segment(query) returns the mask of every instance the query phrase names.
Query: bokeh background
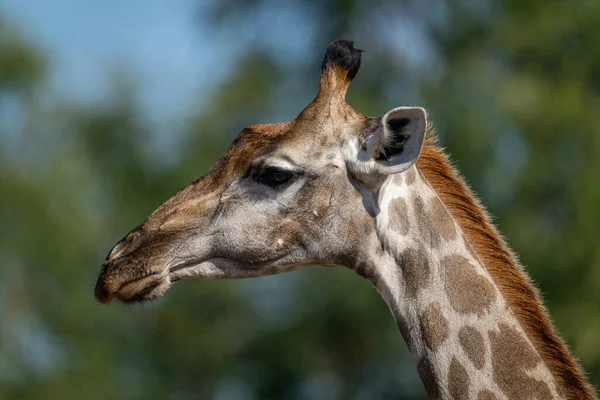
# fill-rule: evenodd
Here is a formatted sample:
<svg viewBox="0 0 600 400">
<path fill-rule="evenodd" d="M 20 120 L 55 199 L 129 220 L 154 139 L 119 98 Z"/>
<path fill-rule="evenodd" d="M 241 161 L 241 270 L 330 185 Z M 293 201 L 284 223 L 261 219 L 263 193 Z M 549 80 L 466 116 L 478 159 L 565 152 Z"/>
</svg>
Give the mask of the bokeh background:
<svg viewBox="0 0 600 400">
<path fill-rule="evenodd" d="M 329 41 L 349 37 L 365 50 L 362 67 L 349 92 L 349 102 L 366 115 L 380 115 L 398 105 L 425 105 L 460 170 L 494 215 L 500 228 L 542 291 L 555 322 L 597 386 L 600 382 L 600 3 L 595 0 L 552 1 L 530 0 L 360 1 L 356 0 L 292 1 L 158 1 L 84 2 L 76 0 L 0 0 L 0 399 L 96 399 L 119 398 L 160 399 L 424 399 L 424 391 L 387 307 L 368 283 L 344 268 L 319 268 L 265 278 L 235 281 L 188 281 L 178 284 L 162 301 L 146 306 L 99 305 L 92 294 L 98 267 L 112 245 L 168 197 L 207 171 L 245 125 L 291 119 L 316 95 L 320 62 Z"/>
</svg>

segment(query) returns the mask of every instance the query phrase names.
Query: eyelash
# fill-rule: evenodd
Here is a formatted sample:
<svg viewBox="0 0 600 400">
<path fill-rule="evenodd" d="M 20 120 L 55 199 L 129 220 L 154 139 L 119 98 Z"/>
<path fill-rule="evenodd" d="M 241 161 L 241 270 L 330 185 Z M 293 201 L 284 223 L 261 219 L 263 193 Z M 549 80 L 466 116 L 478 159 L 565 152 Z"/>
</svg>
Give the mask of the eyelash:
<svg viewBox="0 0 600 400">
<path fill-rule="evenodd" d="M 264 185 L 274 188 L 279 188 L 283 187 L 292 182 L 295 176 L 293 172 L 281 169 L 274 167 L 265 167 L 253 174 L 253 179 L 257 182 Z"/>
</svg>

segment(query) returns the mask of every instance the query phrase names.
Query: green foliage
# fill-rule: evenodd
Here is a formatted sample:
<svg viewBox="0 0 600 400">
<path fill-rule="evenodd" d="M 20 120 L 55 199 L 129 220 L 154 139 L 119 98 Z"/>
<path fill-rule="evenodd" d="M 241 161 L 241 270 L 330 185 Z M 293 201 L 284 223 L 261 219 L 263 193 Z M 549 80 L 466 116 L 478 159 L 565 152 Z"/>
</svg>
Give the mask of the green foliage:
<svg viewBox="0 0 600 400">
<path fill-rule="evenodd" d="M 496 217 L 498 224 L 545 295 L 552 316 L 596 384 L 600 383 L 600 247 L 596 246 L 600 235 L 600 119 L 600 47 L 595 45 L 600 3 L 593 1 L 440 2 L 431 10 L 418 1 L 372 2 L 325 0 L 318 5 L 298 0 L 282 5 L 267 1 L 215 2 L 202 22 L 213 25 L 216 32 L 231 31 L 245 41 L 228 77 L 210 93 L 202 94 L 206 104 L 184 124 L 176 163 L 161 162 L 165 156 L 153 146 L 157 133 L 138 109 L 135 87 L 116 85 L 116 96 L 88 107 L 64 102 L 45 87 L 46 57 L 3 19 L 0 26 L 0 117 L 9 104 L 15 124 L 0 120 L 0 399 L 128 398 L 301 399 L 399 399 L 424 397 L 420 382 L 386 306 L 368 283 L 344 268 L 319 268 L 272 277 L 241 281 L 187 281 L 179 284 L 159 303 L 143 307 L 101 306 L 93 300 L 92 289 L 101 261 L 111 245 L 173 193 L 208 170 L 239 130 L 249 124 L 293 117 L 316 93 L 318 69 L 326 44 L 339 37 L 352 37 L 366 50 L 362 68 L 350 90 L 348 101 L 364 114 L 379 115 L 399 104 L 424 104 L 457 165 Z M 295 14 L 312 35 L 298 55 L 294 41 L 280 48 L 262 30 L 276 24 L 280 11 Z M 397 50 L 415 42 L 423 45 L 424 60 Z M 39 91 L 55 101 L 42 102 Z"/>
<path fill-rule="evenodd" d="M 5 91 L 17 92 L 28 91 L 37 85 L 43 79 L 45 70 L 45 63 L 43 58 L 38 51 L 27 39 L 13 30 L 0 14 L 0 87 L 2 91 L 0 95 Z"/>
</svg>

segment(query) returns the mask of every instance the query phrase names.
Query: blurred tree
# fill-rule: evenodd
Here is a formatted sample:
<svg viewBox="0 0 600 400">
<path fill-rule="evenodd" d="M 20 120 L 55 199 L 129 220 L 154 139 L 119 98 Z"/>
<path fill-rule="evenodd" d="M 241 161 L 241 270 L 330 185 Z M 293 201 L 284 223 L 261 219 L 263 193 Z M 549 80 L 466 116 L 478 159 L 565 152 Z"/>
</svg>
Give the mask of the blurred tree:
<svg viewBox="0 0 600 400">
<path fill-rule="evenodd" d="M 0 95 L 5 95 L 7 91 L 13 94 L 28 91 L 39 84 L 44 77 L 46 67 L 44 58 L 34 46 L 15 29 L 11 27 L 2 15 L 0 15 L 0 87 L 3 91 Z"/>
<path fill-rule="evenodd" d="M 436 3 L 339 0 L 275 2 L 265 1 L 215 1 L 201 19 L 219 34 L 235 36 L 239 53 L 224 82 L 202 97 L 210 99 L 198 114 L 189 116 L 175 165 L 160 162 L 164 155 L 152 145 L 157 136 L 139 109 L 135 85 L 117 80 L 110 97 L 87 106 L 62 100 L 46 87 L 47 62 L 41 51 L 13 26 L 0 17 L 0 239 L 0 399 L 98 398 L 325 399 L 424 398 L 423 389 L 387 308 L 369 284 L 343 268 L 319 268 L 280 276 L 242 281 L 192 281 L 179 284 L 163 301 L 149 307 L 102 307 L 93 300 L 92 287 L 101 261 L 111 245 L 177 190 L 207 171 L 233 138 L 247 124 L 293 118 L 317 91 L 319 66 L 326 44 L 337 38 L 353 38 L 366 50 L 362 69 L 350 89 L 349 100 L 360 112 L 377 116 L 400 104 L 424 104 L 458 166 L 495 215 L 501 228 L 544 293 L 555 321 L 597 385 L 600 380 L 599 318 L 600 310 L 600 187 L 596 173 L 600 170 L 600 121 L 594 117 L 600 105 L 600 50 L 594 44 L 600 16 L 599 2 L 444 1 Z"/>
</svg>

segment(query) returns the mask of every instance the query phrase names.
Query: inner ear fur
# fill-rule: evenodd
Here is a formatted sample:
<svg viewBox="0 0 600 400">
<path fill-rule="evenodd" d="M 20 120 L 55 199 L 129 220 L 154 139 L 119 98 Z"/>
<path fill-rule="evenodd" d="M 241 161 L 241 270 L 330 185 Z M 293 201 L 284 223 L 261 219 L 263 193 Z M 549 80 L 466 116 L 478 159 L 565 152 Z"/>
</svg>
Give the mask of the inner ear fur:
<svg viewBox="0 0 600 400">
<path fill-rule="evenodd" d="M 390 157 L 402 151 L 406 142 L 410 136 L 410 132 L 407 128 L 411 121 L 409 118 L 403 117 L 399 117 L 395 118 L 388 118 L 384 131 L 384 135 L 382 139 L 379 151 L 379 154 L 376 159 L 378 161 L 386 160 Z"/>
<path fill-rule="evenodd" d="M 407 169 L 416 162 L 424 142 L 427 119 L 426 111 L 420 107 L 398 107 L 386 113 L 383 117 L 375 133 L 367 139 L 367 149 L 379 172 L 387 174 L 401 172 Z"/>
</svg>

